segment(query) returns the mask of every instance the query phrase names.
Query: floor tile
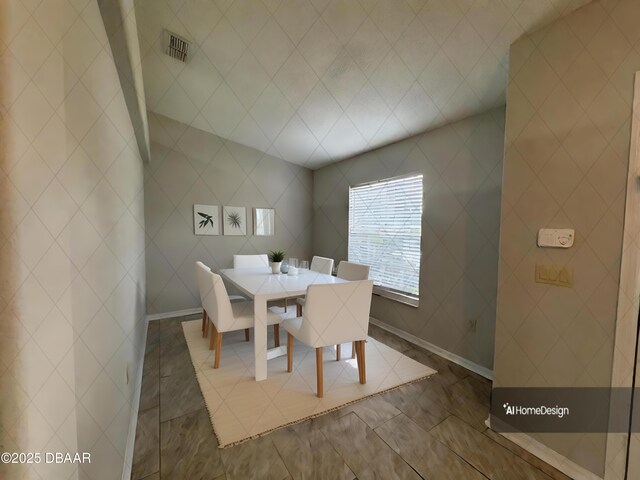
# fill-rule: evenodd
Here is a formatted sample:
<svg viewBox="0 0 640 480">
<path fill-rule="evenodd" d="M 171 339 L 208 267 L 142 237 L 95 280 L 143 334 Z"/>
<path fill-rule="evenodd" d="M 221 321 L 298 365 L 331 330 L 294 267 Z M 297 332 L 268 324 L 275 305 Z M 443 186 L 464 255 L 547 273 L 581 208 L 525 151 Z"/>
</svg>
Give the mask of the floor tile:
<svg viewBox="0 0 640 480">
<path fill-rule="evenodd" d="M 480 480 L 486 478 L 447 447 L 433 438 L 416 424 L 403 414 L 395 417 L 376 429 L 375 432 L 396 452 L 424 478 L 436 478 L 444 480 Z"/>
<path fill-rule="evenodd" d="M 224 469 L 216 440 L 214 436 L 206 409 L 202 409 L 162 423 L 160 429 L 161 479 L 183 480 L 211 479 L 224 474 Z"/>
<path fill-rule="evenodd" d="M 324 435 L 312 422 L 308 421 L 301 424 L 295 425 L 276 431 L 270 436 L 293 479 L 313 479 L 322 480 L 326 479 L 345 480 L 352 480 L 355 476 Z"/>
<path fill-rule="evenodd" d="M 374 396 L 345 407 L 344 408 L 345 414 L 353 412 L 371 428 L 375 428 L 401 413 L 395 406 L 387 401 L 381 396 Z"/>
<path fill-rule="evenodd" d="M 139 408 L 139 412 L 143 412 L 151 408 L 159 407 L 160 401 L 160 382 L 159 373 L 156 367 L 156 372 L 150 372 L 143 375 L 142 380 Z"/>
<path fill-rule="evenodd" d="M 508 480 L 520 480 L 549 479 L 549 477 L 540 470 L 529 464 L 513 453 L 484 435 L 454 416 L 450 416 L 430 432 L 437 440 L 443 443 L 487 477 Z"/>
<path fill-rule="evenodd" d="M 554 480 L 571 480 L 571 478 L 522 448 L 494 431 L 487 428 L 483 433 L 491 439 L 517 455 L 535 467 L 541 470 Z"/>
<path fill-rule="evenodd" d="M 267 436 L 232 447 L 220 450 L 227 480 L 263 480 L 279 480 L 290 478 L 290 474 L 270 437 Z"/>
<path fill-rule="evenodd" d="M 416 479 L 420 478 L 410 466 L 395 452 L 371 429 L 355 414 L 350 413 L 323 427 L 322 431 L 345 462 L 360 480 L 373 478 L 394 479 Z"/>
<path fill-rule="evenodd" d="M 157 407 L 139 414 L 136 429 L 136 434 L 133 459 L 133 464 L 131 478 L 134 480 L 145 478 L 159 471 L 160 465 L 159 440 L 159 408 Z"/>
<path fill-rule="evenodd" d="M 439 424 L 451 413 L 438 402 L 434 400 L 431 390 L 436 389 L 442 389 L 441 385 L 427 380 L 404 386 L 398 389 L 385 394 L 385 399 L 392 404 L 423 429 L 427 431 Z"/>
<path fill-rule="evenodd" d="M 191 375 L 174 375 L 160 379 L 160 418 L 162 422 L 196 411 L 205 407 L 204 401 L 195 374 L 191 373 Z"/>
</svg>

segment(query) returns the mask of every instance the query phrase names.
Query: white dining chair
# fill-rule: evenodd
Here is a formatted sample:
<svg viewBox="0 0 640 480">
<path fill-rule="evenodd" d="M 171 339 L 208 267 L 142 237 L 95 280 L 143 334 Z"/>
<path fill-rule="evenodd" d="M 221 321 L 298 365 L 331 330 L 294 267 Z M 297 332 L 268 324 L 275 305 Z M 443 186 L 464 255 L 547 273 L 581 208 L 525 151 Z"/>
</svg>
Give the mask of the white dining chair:
<svg viewBox="0 0 640 480">
<path fill-rule="evenodd" d="M 238 255 L 234 254 L 233 259 L 233 269 L 244 268 L 254 268 L 269 267 L 269 260 L 267 254 L 243 255 Z"/>
<path fill-rule="evenodd" d="M 212 333 L 210 343 L 210 350 L 215 349 L 214 369 L 219 368 L 222 345 L 223 333 L 240 330 L 245 330 L 245 340 L 249 342 L 249 329 L 254 326 L 254 304 L 250 301 L 235 303 L 231 302 L 222 278 L 213 272 L 201 269 L 203 265 L 198 262 L 199 279 L 202 278 L 203 284 L 201 295 L 205 314 L 212 326 Z M 282 319 L 279 315 L 267 310 L 267 325 L 278 324 Z"/>
<path fill-rule="evenodd" d="M 303 316 L 292 319 L 285 319 L 282 324 L 287 333 L 287 371 L 291 372 L 293 368 L 293 338 L 316 349 L 317 397 L 323 398 L 323 347 L 350 342 L 355 342 L 360 384 L 366 383 L 365 341 L 367 337 L 373 283 L 370 279 L 336 284 L 319 284 L 311 285 L 307 288 L 306 303 Z"/>
<path fill-rule="evenodd" d="M 318 256 L 313 256 L 311 264 L 309 270 L 312 271 L 324 274 L 331 275 L 333 271 L 334 260 L 330 258 Z M 296 301 L 297 305 L 296 306 L 297 316 L 302 316 L 302 308 L 305 303 L 305 298 L 297 298 Z"/>
<path fill-rule="evenodd" d="M 338 265 L 337 273 L 336 277 L 351 281 L 363 280 L 369 278 L 370 267 L 368 265 L 360 264 L 352 262 L 345 261 L 341 261 Z"/>
<path fill-rule="evenodd" d="M 269 267 L 269 259 L 267 254 L 256 254 L 246 255 L 234 254 L 233 259 L 233 269 L 246 268 L 256 268 Z M 274 337 L 275 347 L 280 347 L 280 337 L 279 324 L 274 324 Z M 231 302 L 242 301 L 247 301 L 248 299 L 241 295 L 230 295 Z M 283 306 L 286 313 L 287 309 L 286 301 L 281 302 L 276 302 L 271 305 Z"/>
</svg>

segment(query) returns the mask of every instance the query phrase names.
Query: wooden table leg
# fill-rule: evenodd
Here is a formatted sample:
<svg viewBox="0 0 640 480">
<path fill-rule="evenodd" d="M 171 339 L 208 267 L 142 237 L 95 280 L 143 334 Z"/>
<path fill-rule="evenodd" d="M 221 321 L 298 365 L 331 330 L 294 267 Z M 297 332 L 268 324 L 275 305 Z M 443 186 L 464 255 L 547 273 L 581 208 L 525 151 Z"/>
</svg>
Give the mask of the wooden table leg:
<svg viewBox="0 0 640 480">
<path fill-rule="evenodd" d="M 280 335 L 279 324 L 275 324 L 273 325 L 274 329 L 274 343 L 275 347 L 279 347 L 280 345 Z"/>
<path fill-rule="evenodd" d="M 336 361 L 340 361 L 341 357 L 341 346 L 342 345 L 338 344 L 336 346 Z"/>
</svg>

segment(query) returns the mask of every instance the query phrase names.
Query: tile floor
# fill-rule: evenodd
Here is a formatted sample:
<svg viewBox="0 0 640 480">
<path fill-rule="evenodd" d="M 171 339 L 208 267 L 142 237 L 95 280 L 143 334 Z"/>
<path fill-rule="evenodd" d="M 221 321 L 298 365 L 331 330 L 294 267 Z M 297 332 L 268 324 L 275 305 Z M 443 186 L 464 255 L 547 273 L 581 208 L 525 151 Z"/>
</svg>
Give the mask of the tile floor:
<svg viewBox="0 0 640 480">
<path fill-rule="evenodd" d="M 484 421 L 488 417 L 490 382 L 467 370 L 374 326 L 370 327 L 370 336 L 439 371 L 434 377 L 358 403 L 317 418 L 279 430 L 267 436 L 227 449 L 218 448 L 193 369 L 180 323 L 185 319 L 180 318 L 151 322 L 149 326 L 133 466 L 132 479 L 158 480 L 205 479 L 221 480 L 250 479 L 366 479 L 370 478 L 435 479 L 569 479 L 561 473 L 485 427 Z"/>
</svg>

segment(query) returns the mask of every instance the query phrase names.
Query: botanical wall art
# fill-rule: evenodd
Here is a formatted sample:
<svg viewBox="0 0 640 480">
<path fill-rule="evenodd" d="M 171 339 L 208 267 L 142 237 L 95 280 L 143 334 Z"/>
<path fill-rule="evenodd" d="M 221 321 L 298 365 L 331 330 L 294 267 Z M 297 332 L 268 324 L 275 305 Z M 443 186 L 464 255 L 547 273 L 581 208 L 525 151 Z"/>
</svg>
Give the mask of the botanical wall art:
<svg viewBox="0 0 640 480">
<path fill-rule="evenodd" d="M 219 206 L 215 205 L 202 205 L 194 204 L 194 233 L 197 235 L 219 235 L 220 233 Z"/>
<path fill-rule="evenodd" d="M 223 226 L 224 235 L 237 236 L 244 236 L 247 234 L 246 217 L 246 207 L 225 206 L 223 209 L 223 220 L 224 228 Z"/>
<path fill-rule="evenodd" d="M 266 208 L 254 208 L 254 235 L 259 236 L 271 236 L 275 235 L 275 210 Z"/>
</svg>

